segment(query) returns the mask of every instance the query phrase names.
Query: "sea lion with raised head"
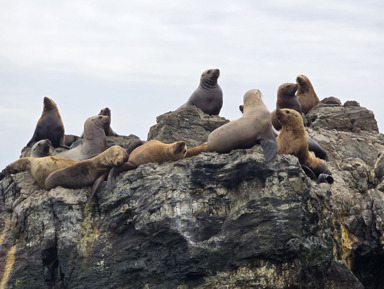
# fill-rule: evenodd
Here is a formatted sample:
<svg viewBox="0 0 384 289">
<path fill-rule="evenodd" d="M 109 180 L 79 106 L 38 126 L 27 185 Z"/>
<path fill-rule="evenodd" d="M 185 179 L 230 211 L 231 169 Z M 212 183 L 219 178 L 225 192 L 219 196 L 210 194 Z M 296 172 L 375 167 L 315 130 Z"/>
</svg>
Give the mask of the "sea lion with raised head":
<svg viewBox="0 0 384 289">
<path fill-rule="evenodd" d="M 42 157 L 49 156 L 50 152 L 51 142 L 49 139 L 45 139 L 37 142 L 32 146 L 30 153 L 30 157 Z"/>
<path fill-rule="evenodd" d="M 258 143 L 262 146 L 264 155 L 267 162 L 271 160 L 275 157 L 277 150 L 277 144 L 273 132 L 270 113 L 261 98 L 261 93 L 257 88 L 246 92 L 243 98 L 243 116 L 220 127 L 211 132 L 208 137 L 207 146 L 209 151 L 214 151 L 220 153 L 227 153 L 234 149 L 249 148 Z"/>
<path fill-rule="evenodd" d="M 298 89 L 296 95 L 300 103 L 302 108 L 302 112 L 306 115 L 313 107 L 317 105 L 320 101 L 310 81 L 307 76 L 301 74 L 297 76 L 296 81 L 298 85 Z"/>
<path fill-rule="evenodd" d="M 53 147 L 66 147 L 65 145 L 64 126 L 57 106 L 55 102 L 51 99 L 47 97 L 44 97 L 44 104 L 43 111 L 38 121 L 33 135 L 27 146 L 32 146 L 36 142 L 43 139 L 49 139 L 51 142 Z"/>
<path fill-rule="evenodd" d="M 202 73 L 199 86 L 192 94 L 186 103 L 181 106 L 176 110 L 179 110 L 188 106 L 193 105 L 199 108 L 205 113 L 211 115 L 219 115 L 221 109 L 223 104 L 223 95 L 222 90 L 217 81 L 220 75 L 220 69 L 208 69 Z"/>
<path fill-rule="evenodd" d="M 157 140 L 150 140 L 135 148 L 129 155 L 127 162 L 120 166 L 112 168 L 108 177 L 108 187 L 111 188 L 115 178 L 120 172 L 136 169 L 138 166 L 149 163 L 156 163 L 161 164 L 165 162 L 171 161 L 175 161 L 181 159 L 185 157 L 187 151 L 187 147 L 184 141 L 180 141 L 169 144 L 164 143 Z"/>
<path fill-rule="evenodd" d="M 83 136 L 80 140 L 79 144 L 75 147 L 69 150 L 59 153 L 58 156 L 80 161 L 91 158 L 103 152 L 107 148 L 105 130 L 108 124 L 109 119 L 107 116 L 99 115 L 97 116 L 89 117 L 84 124 L 84 132 Z"/>
<path fill-rule="evenodd" d="M 309 152 L 307 139 L 301 115 L 297 111 L 290 109 L 277 109 L 276 115 L 282 126 L 282 128 L 276 139 L 278 146 L 278 153 L 283 154 L 291 154 L 298 157 L 300 164 L 310 169 L 314 173 L 317 178 L 318 182 L 325 180 L 330 183 L 333 183 L 333 179 L 330 172 L 326 166 L 324 161 L 318 158 Z"/>
<path fill-rule="evenodd" d="M 295 110 L 302 114 L 301 107 L 301 105 L 295 94 L 298 88 L 298 85 L 294 83 L 285 83 L 280 85 L 278 89 L 277 94 L 276 108 L 271 114 L 272 122 L 273 126 L 276 130 L 280 130 L 281 129 L 281 125 L 276 116 L 276 110 L 277 109 L 284 108 L 294 109 Z"/>
<path fill-rule="evenodd" d="M 45 181 L 48 176 L 53 172 L 60 169 L 65 168 L 72 165 L 76 163 L 76 161 L 69 159 L 56 156 L 49 156 L 45 157 L 27 157 L 21 158 L 12 163 L 6 167 L 3 171 L 3 175 L 11 174 L 19 172 L 28 170 L 41 188 L 45 190 Z"/>
<path fill-rule="evenodd" d="M 103 115 L 109 117 L 109 123 L 108 123 L 106 128 L 105 131 L 106 136 L 119 136 L 118 134 L 113 131 L 110 125 L 111 121 L 111 110 L 107 107 L 100 111 L 98 115 Z"/>
</svg>

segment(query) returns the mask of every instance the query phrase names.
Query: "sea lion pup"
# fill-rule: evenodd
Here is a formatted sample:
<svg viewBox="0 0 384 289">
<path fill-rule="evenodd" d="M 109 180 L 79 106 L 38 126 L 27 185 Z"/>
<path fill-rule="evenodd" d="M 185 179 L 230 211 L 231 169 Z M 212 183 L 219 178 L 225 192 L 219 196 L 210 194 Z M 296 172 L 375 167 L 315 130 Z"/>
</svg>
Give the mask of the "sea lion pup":
<svg viewBox="0 0 384 289">
<path fill-rule="evenodd" d="M 90 159 L 78 162 L 77 163 L 63 169 L 55 171 L 49 175 L 45 182 L 45 186 L 48 190 L 55 187 L 60 186 L 73 189 L 93 185 L 93 187 L 88 202 L 89 203 L 93 196 L 98 190 L 102 181 L 106 178 L 111 168 L 113 167 L 121 165 L 128 160 L 128 155 L 122 147 L 116 145 L 109 148 L 102 153 Z"/>
<path fill-rule="evenodd" d="M 30 157 L 42 157 L 49 156 L 50 152 L 51 141 L 49 139 L 45 139 L 37 142 L 32 146 L 30 153 Z"/>
<path fill-rule="evenodd" d="M 110 126 L 111 120 L 111 110 L 107 107 L 100 111 L 98 115 L 103 115 L 109 117 L 109 123 L 108 123 L 106 128 L 105 131 L 106 136 L 119 136 L 118 134 L 114 132 Z"/>
<path fill-rule="evenodd" d="M 136 148 L 130 153 L 127 161 L 122 165 L 118 167 L 113 167 L 110 172 L 108 178 L 108 182 L 107 187 L 110 188 L 112 187 L 115 179 L 118 174 L 124 171 L 136 169 L 138 166 L 149 163 L 157 163 L 161 164 L 168 161 L 175 161 L 184 158 L 186 154 L 187 147 L 184 141 L 180 141 L 169 144 L 166 144 L 157 140 L 151 140 L 144 143 Z"/>
<path fill-rule="evenodd" d="M 306 115 L 313 107 L 317 105 L 320 101 L 310 81 L 307 76 L 301 74 L 297 76 L 296 81 L 298 85 L 298 89 L 296 95 L 300 103 L 302 108 L 302 112 Z"/>
<path fill-rule="evenodd" d="M 27 146 L 31 146 L 33 143 L 43 139 L 49 139 L 51 142 L 53 147 L 65 147 L 64 126 L 57 106 L 55 102 L 51 99 L 47 97 L 44 97 L 44 104 L 43 111 L 38 121 L 33 135 Z"/>
<path fill-rule="evenodd" d="M 79 143 L 76 147 L 58 154 L 59 156 L 75 160 L 80 161 L 91 158 L 103 152 L 107 148 L 105 130 L 108 124 L 109 119 L 107 116 L 99 115 L 97 116 L 89 117 L 84 124 L 84 134 Z"/>
<path fill-rule="evenodd" d="M 45 190 L 45 181 L 48 176 L 53 172 L 57 170 L 65 168 L 72 165 L 76 163 L 76 161 L 70 159 L 54 156 L 49 156 L 45 157 L 38 158 L 34 157 L 27 157 L 21 158 L 17 160 L 9 165 L 4 169 L 3 174 L 11 174 L 19 172 L 28 170 L 41 188 Z"/>
<path fill-rule="evenodd" d="M 179 107 L 176 111 L 191 105 L 194 105 L 199 108 L 205 113 L 211 115 L 219 115 L 221 109 L 223 104 L 223 95 L 221 87 L 218 85 L 217 81 L 220 74 L 220 69 L 210 69 L 203 72 L 200 79 L 200 83 L 198 87 L 192 94 L 186 103 Z"/>
<path fill-rule="evenodd" d="M 275 157 L 277 150 L 277 144 L 273 132 L 270 113 L 261 98 L 261 93 L 257 88 L 246 92 L 243 98 L 243 116 L 216 129 L 209 134 L 207 144 L 209 151 L 214 151 L 220 153 L 227 153 L 234 149 L 245 148 L 249 148 L 253 146 L 257 143 L 261 144 L 266 161 L 268 162 Z"/>
<path fill-rule="evenodd" d="M 271 114 L 273 127 L 277 130 L 281 130 L 281 125 L 276 116 L 276 109 L 285 108 L 288 108 L 293 109 L 297 111 L 301 114 L 302 114 L 301 105 L 295 94 L 298 88 L 298 84 L 292 83 L 285 83 L 280 85 L 278 89 L 277 94 L 276 108 Z"/>
<path fill-rule="evenodd" d="M 329 183 L 333 183 L 333 179 L 323 160 L 319 159 L 309 152 L 307 139 L 301 115 L 297 111 L 290 109 L 277 109 L 276 114 L 278 119 L 282 125 L 282 129 L 276 139 L 278 146 L 278 153 L 283 154 L 291 154 L 298 157 L 300 164 L 310 169 L 314 173 L 319 183 L 325 180 Z"/>
</svg>

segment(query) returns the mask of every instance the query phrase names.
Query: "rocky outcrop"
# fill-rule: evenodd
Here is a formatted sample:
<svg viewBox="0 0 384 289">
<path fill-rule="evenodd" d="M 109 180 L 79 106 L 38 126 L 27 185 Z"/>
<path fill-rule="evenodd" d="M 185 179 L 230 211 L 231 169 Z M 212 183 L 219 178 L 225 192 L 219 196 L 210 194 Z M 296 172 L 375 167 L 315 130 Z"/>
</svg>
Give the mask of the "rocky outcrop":
<svg viewBox="0 0 384 289">
<path fill-rule="evenodd" d="M 384 280 L 383 224 L 384 214 L 383 180 L 375 177 L 374 166 L 379 152 L 384 151 L 384 136 L 378 133 L 373 114 L 358 106 L 341 105 L 333 102 L 316 106 L 308 115 L 308 134 L 325 148 L 331 160 L 328 164 L 335 180 L 333 184 L 317 184 L 308 178 L 301 169 L 296 156 L 280 155 L 266 164 L 259 144 L 250 149 L 233 151 L 228 154 L 206 153 L 194 157 L 160 165 L 148 164 L 122 174 L 113 190 L 107 190 L 104 185 L 90 206 L 85 205 L 91 188 L 72 190 L 59 187 L 48 191 L 40 190 L 29 173 L 23 172 L 5 177 L 0 183 L 0 260 L 0 288 L 274 288 L 383 288 Z M 169 142 L 184 139 L 192 146 L 207 141 L 200 134 L 203 130 L 206 135 L 225 119 L 206 116 L 193 107 L 177 113 L 169 113 L 158 118 L 158 125 L 148 135 Z M 353 121 L 352 128 L 331 127 L 338 123 L 351 123 L 355 114 L 366 115 L 365 121 Z M 123 140 L 118 137 L 109 138 L 109 146 Z M 183 130 L 176 130 L 181 121 Z M 336 109 L 344 112 L 332 114 Z"/>
</svg>

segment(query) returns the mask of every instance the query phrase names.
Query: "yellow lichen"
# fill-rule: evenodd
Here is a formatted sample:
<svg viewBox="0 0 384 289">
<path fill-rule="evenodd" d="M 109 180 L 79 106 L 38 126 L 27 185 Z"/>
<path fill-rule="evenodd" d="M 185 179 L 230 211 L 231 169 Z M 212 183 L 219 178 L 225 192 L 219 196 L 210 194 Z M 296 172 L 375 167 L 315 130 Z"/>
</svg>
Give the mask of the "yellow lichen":
<svg viewBox="0 0 384 289">
<path fill-rule="evenodd" d="M 11 273 L 12 272 L 15 260 L 15 257 L 16 245 L 15 245 L 11 247 L 11 248 L 8 252 L 5 262 L 4 271 L 2 276 L 0 285 L 0 289 L 5 289 Z"/>
<path fill-rule="evenodd" d="M 346 264 L 349 269 L 352 269 L 353 263 L 353 251 L 352 253 L 353 245 L 358 241 L 357 237 L 350 233 L 345 226 L 341 223 L 340 222 L 341 234 L 341 257 L 342 261 Z"/>
<path fill-rule="evenodd" d="M 0 247 L 4 241 L 5 237 L 6 234 L 9 229 L 9 225 L 10 223 L 9 219 L 6 219 L 4 222 L 4 226 L 1 233 L 0 234 Z"/>
</svg>

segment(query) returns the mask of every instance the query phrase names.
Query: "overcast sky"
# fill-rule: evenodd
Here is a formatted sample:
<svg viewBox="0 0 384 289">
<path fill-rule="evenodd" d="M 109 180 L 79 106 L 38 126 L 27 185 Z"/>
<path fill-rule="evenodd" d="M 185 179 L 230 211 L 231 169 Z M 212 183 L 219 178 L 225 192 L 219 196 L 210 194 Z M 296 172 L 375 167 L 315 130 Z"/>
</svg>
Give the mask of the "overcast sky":
<svg viewBox="0 0 384 289">
<path fill-rule="evenodd" d="M 384 78 L 384 1 L 298 1 L 230 1 L 206 0 L 182 1 L 178 0 L 156 1 L 139 0 L 123 1 L 80 0 L 72 1 L 15 0 L 11 1 L 0 0 L 0 169 L 18 158 L 21 150 L 31 138 L 42 111 L 44 95 L 52 98 L 58 105 L 67 134 L 81 134 L 85 120 L 107 106 L 112 110 L 112 128 L 118 133 L 124 135 L 134 134 L 145 140 L 150 127 L 156 123 L 156 116 L 175 109 L 185 102 L 198 85 L 201 73 L 208 68 L 219 68 L 221 72 L 219 83 L 223 90 L 224 104 L 220 115 L 231 120 L 241 117 L 238 107 L 246 90 L 257 88 L 261 90 L 265 104 L 272 111 L 275 107 L 277 86 L 286 82 L 294 82 L 299 73 L 309 77 L 320 99 L 333 95 L 343 101 L 354 100 L 374 112 L 381 132 L 384 128 L 384 97 L 382 85 Z"/>
</svg>

